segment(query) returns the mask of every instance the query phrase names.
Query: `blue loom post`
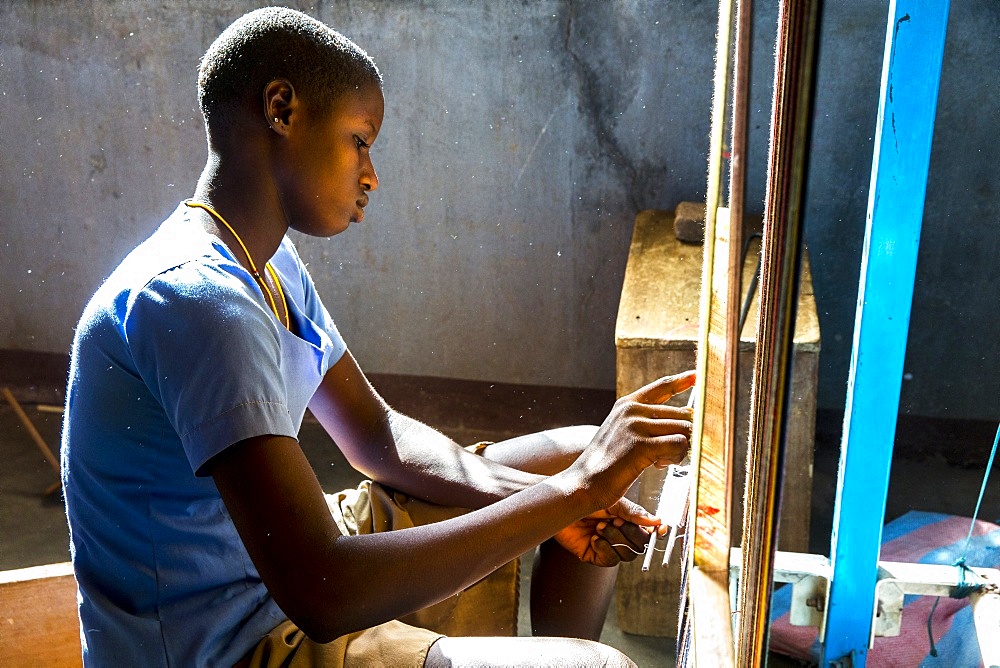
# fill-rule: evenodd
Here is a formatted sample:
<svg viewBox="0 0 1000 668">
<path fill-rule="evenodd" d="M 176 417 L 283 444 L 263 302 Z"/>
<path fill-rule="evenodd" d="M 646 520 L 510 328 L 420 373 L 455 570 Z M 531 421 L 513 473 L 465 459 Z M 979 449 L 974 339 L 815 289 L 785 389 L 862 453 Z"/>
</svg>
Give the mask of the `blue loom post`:
<svg viewBox="0 0 1000 668">
<path fill-rule="evenodd" d="M 864 245 L 832 536 L 833 581 L 831 585 L 821 666 L 840 665 L 865 666 L 871 632 L 879 553 L 908 330 L 949 5 L 949 0 L 896 0 L 890 2 Z"/>
</svg>

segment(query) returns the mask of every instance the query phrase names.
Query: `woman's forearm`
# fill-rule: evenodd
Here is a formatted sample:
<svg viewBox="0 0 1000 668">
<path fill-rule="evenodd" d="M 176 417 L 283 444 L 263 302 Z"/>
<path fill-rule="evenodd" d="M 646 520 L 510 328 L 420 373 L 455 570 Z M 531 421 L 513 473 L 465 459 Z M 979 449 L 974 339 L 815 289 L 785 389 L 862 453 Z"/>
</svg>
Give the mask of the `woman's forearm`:
<svg viewBox="0 0 1000 668">
<path fill-rule="evenodd" d="M 362 472 L 385 485 L 430 502 L 443 505 L 467 508 L 480 508 L 507 497 L 544 479 L 544 476 L 524 472 L 495 462 L 470 452 L 436 430 L 393 410 L 387 422 L 389 433 L 382 438 L 391 438 L 392 448 L 373 448 Z"/>
</svg>

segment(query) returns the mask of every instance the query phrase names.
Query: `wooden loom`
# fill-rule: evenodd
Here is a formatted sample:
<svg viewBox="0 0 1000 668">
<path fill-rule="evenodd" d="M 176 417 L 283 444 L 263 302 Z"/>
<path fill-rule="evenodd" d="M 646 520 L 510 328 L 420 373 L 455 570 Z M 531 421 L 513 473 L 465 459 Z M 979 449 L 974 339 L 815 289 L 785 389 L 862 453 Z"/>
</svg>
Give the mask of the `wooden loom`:
<svg viewBox="0 0 1000 668">
<path fill-rule="evenodd" d="M 906 576 L 895 577 L 908 566 L 877 561 L 883 512 L 858 515 L 857 487 L 847 477 L 881 476 L 886 490 L 895 414 L 874 418 L 866 412 L 873 392 L 897 393 L 909 314 L 909 295 L 896 294 L 900 285 L 911 294 L 929 153 L 948 7 L 947 0 L 924 3 L 891 0 L 878 122 L 879 142 L 890 136 L 896 152 L 892 158 L 875 153 L 856 328 L 835 521 L 851 528 L 849 542 L 835 523 L 831 558 L 776 552 L 778 514 L 797 286 L 801 257 L 802 215 L 813 73 L 818 29 L 818 0 L 781 0 L 779 15 L 761 277 L 760 313 L 754 367 L 741 550 L 729 550 L 734 526 L 730 515 L 739 311 L 746 110 L 751 13 L 749 0 L 738 1 L 733 89 L 732 152 L 729 210 L 719 207 L 734 0 L 720 1 L 699 326 L 697 391 L 691 472 L 692 494 L 687 527 L 678 664 L 684 666 L 761 666 L 766 662 L 771 584 L 775 576 L 810 586 L 813 599 L 822 601 L 806 623 L 820 628 L 824 665 L 863 666 L 876 633 L 875 618 L 887 612 L 879 587 L 888 582 L 908 592 L 951 596 L 965 580 L 950 567 L 908 569 Z M 1000 646 L 992 637 L 1000 620 L 1000 571 L 976 569 L 982 585 L 972 599 L 982 653 L 989 666 L 1000 660 Z M 850 438 L 876 440 L 877 458 L 859 463 L 846 447 Z M 874 243 L 908 241 L 906 252 L 869 252 Z M 861 369 L 857 359 L 885 357 L 889 364 Z M 866 338 L 887 340 L 891 354 L 868 343 Z M 893 77 L 898 77 L 895 101 L 892 94 Z M 736 573 L 734 596 L 730 573 Z"/>
<path fill-rule="evenodd" d="M 680 665 L 760 665 L 763 660 L 772 558 L 775 551 L 783 417 L 791 352 L 800 254 L 801 216 L 813 54 L 816 47 L 817 2 L 783 2 L 780 7 L 761 279 L 760 318 L 755 355 L 748 456 L 746 508 L 743 524 L 743 553 L 748 559 L 741 571 L 759 576 L 741 579 L 739 615 L 734 616 L 730 602 L 730 550 L 734 524 L 730 513 L 736 416 L 737 363 L 741 295 L 743 210 L 751 21 L 751 3 L 743 0 L 737 6 L 729 209 L 721 209 L 724 134 L 726 129 L 734 0 L 720 1 L 707 197 L 697 364 L 698 379 L 692 453 L 692 499 L 688 523 L 681 631 L 677 642 Z"/>
</svg>

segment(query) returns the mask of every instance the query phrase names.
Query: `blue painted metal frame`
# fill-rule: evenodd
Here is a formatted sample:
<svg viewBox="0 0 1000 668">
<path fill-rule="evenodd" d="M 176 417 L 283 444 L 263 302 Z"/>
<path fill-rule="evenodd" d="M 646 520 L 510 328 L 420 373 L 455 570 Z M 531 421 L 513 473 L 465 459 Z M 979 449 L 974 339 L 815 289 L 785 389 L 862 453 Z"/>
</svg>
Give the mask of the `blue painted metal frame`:
<svg viewBox="0 0 1000 668">
<path fill-rule="evenodd" d="M 833 578 L 829 595 L 826 629 L 821 664 L 864 666 L 870 641 L 879 553 L 902 376 L 949 5 L 949 0 L 896 0 L 890 2 L 867 219 L 832 537 Z M 836 663 L 849 657 L 852 663 Z"/>
</svg>

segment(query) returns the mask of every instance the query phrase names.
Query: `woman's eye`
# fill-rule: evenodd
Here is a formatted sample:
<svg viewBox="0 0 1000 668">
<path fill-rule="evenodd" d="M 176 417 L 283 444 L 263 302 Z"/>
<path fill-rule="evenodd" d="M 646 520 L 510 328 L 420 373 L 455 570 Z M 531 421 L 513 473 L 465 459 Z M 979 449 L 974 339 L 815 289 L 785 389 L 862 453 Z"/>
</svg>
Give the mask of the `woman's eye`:
<svg viewBox="0 0 1000 668">
<path fill-rule="evenodd" d="M 369 144 L 359 137 L 356 136 L 355 138 L 357 145 L 358 148 L 361 149 L 368 148 Z"/>
</svg>

